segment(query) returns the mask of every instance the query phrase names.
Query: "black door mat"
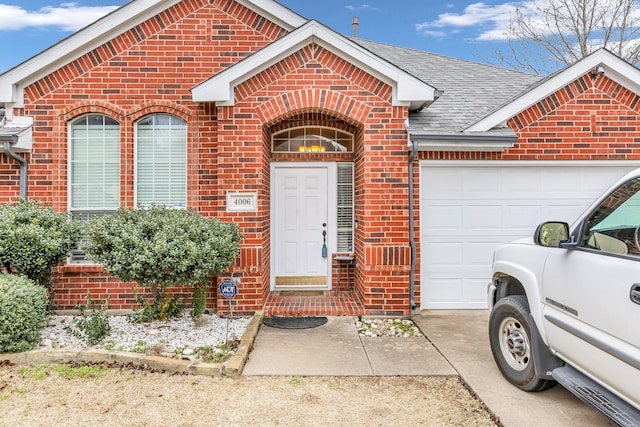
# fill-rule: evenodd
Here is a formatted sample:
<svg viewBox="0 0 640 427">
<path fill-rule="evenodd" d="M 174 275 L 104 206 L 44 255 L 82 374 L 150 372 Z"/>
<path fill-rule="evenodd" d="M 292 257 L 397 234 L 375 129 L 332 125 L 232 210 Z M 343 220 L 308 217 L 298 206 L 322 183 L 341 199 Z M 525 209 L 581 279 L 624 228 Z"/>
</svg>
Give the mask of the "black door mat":
<svg viewBox="0 0 640 427">
<path fill-rule="evenodd" d="M 276 328 L 285 329 L 304 329 L 317 327 L 326 324 L 328 320 L 327 317 L 266 317 L 262 319 L 264 325 Z"/>
</svg>

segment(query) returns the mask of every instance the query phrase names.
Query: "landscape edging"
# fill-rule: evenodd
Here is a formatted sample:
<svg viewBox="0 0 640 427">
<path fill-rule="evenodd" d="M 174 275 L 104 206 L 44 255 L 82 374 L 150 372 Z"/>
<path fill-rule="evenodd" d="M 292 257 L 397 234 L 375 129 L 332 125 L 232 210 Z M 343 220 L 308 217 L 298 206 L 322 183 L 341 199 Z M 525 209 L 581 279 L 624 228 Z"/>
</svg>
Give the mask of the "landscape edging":
<svg viewBox="0 0 640 427">
<path fill-rule="evenodd" d="M 264 317 L 262 311 L 257 311 L 252 318 L 241 338 L 239 345 L 234 354 L 225 363 L 207 363 L 199 361 L 176 359 L 139 353 L 88 348 L 84 349 L 72 349 L 68 348 L 54 349 L 38 349 L 17 353 L 0 353 L 0 361 L 7 361 L 13 364 L 32 366 L 46 364 L 60 364 L 73 362 L 110 363 L 131 364 L 137 366 L 146 367 L 163 371 L 194 375 L 237 377 L 241 375 Z"/>
</svg>

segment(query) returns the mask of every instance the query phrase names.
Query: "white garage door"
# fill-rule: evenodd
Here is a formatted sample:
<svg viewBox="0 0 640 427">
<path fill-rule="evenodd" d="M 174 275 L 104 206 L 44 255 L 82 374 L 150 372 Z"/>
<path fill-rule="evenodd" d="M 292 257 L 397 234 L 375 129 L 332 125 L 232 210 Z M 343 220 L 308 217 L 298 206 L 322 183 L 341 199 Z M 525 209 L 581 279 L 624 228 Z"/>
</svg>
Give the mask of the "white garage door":
<svg viewBox="0 0 640 427">
<path fill-rule="evenodd" d="M 570 223 L 603 191 L 616 180 L 632 169 L 638 167 L 638 163 L 606 162 L 554 163 L 546 162 L 443 162 L 425 161 L 420 163 L 421 249 L 421 309 L 475 309 L 487 307 L 486 292 L 490 277 L 493 250 L 497 244 L 532 235 L 538 223 L 548 220 L 562 220 Z"/>
</svg>

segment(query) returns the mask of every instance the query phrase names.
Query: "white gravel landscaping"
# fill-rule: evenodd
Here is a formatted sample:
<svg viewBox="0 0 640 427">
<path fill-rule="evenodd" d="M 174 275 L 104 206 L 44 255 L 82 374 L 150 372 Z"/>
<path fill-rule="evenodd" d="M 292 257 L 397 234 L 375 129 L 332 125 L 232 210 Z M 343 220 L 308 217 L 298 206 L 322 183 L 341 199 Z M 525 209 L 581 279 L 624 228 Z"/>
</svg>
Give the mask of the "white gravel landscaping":
<svg viewBox="0 0 640 427">
<path fill-rule="evenodd" d="M 110 334 L 100 343 L 90 347 L 86 342 L 67 331 L 68 326 L 74 327 L 72 315 L 53 315 L 49 317 L 46 327 L 41 336 L 40 348 L 93 348 L 154 354 L 167 357 L 194 358 L 193 354 L 198 348 L 205 347 L 216 348 L 226 343 L 241 339 L 252 317 L 241 317 L 229 319 L 205 314 L 198 321 L 194 321 L 187 313 L 179 317 L 164 321 L 155 321 L 147 323 L 130 323 L 125 315 L 109 315 Z M 420 330 L 410 319 L 355 319 L 355 325 L 360 335 L 368 337 L 390 336 L 395 337 L 423 336 Z"/>
<path fill-rule="evenodd" d="M 196 322 L 188 315 L 183 316 L 165 321 L 155 321 L 147 323 L 130 323 L 126 316 L 109 316 L 109 323 L 111 327 L 111 333 L 99 344 L 91 347 L 121 351 L 147 352 L 170 357 L 190 357 L 198 347 L 217 347 L 229 341 L 239 340 L 244 332 L 251 319 L 250 317 L 242 317 L 230 319 L 223 318 L 213 315 L 204 315 Z M 73 325 L 73 315 L 51 315 L 46 327 L 41 336 L 40 348 L 84 348 L 88 347 L 87 343 L 68 332 L 66 328 Z"/>
</svg>

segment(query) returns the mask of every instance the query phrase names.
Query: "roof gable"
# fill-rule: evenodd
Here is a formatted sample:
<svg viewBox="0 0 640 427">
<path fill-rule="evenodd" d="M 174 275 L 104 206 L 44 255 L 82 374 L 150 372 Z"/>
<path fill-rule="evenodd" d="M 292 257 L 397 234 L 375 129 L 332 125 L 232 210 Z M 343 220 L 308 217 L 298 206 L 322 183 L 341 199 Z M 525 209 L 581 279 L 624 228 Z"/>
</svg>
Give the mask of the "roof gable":
<svg viewBox="0 0 640 427">
<path fill-rule="evenodd" d="M 305 46 L 314 43 L 346 60 L 392 87 L 393 91 L 393 105 L 409 106 L 412 110 L 420 108 L 434 100 L 436 96 L 436 89 L 384 59 L 316 21 L 312 20 L 257 52 L 193 88 L 192 93 L 194 102 L 215 102 L 220 105 L 234 105 L 234 88 L 238 85 L 289 56 Z"/>
<path fill-rule="evenodd" d="M 590 55 L 534 84 L 515 97 L 498 107 L 488 114 L 465 129 L 466 132 L 479 132 L 488 131 L 496 127 L 505 127 L 507 121 L 556 92 L 587 73 L 602 73 L 615 82 L 635 93 L 640 95 L 640 70 L 609 51 L 605 49 L 600 49 Z"/>
<path fill-rule="evenodd" d="M 181 2 L 183 0 L 136 0 L 130 2 L 19 65 L 0 75 L 0 104 L 12 104 L 19 107 L 23 105 L 23 92 L 24 88 L 46 76 L 53 71 L 83 56 L 104 44 L 115 37 L 126 32 Z M 303 25 L 307 20 L 289 9 L 272 0 L 235 0 L 235 1 L 289 31 Z"/>
</svg>

